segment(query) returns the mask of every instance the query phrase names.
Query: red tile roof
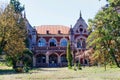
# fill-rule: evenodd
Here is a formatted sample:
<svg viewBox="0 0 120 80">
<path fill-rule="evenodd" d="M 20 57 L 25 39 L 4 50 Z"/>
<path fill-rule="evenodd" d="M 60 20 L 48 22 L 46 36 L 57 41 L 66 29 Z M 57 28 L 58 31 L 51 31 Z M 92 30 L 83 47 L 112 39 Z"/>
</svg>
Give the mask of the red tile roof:
<svg viewBox="0 0 120 80">
<path fill-rule="evenodd" d="M 59 30 L 61 34 L 68 34 L 70 29 L 69 27 L 61 25 L 40 25 L 42 26 L 37 26 L 35 27 L 38 34 L 47 34 L 47 31 L 49 31 L 49 34 L 58 34 Z"/>
</svg>

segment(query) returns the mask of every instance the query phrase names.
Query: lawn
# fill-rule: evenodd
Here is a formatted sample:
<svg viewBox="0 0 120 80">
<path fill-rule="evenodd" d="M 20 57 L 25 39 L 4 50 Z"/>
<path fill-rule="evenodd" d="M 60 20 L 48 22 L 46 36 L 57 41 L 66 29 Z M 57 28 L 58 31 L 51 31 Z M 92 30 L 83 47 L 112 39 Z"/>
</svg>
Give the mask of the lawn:
<svg viewBox="0 0 120 80">
<path fill-rule="evenodd" d="M 107 71 L 105 71 L 103 67 L 87 67 L 83 68 L 82 66 L 82 70 L 73 71 L 75 70 L 71 69 L 73 70 L 68 70 L 66 67 L 62 68 L 64 67 L 60 68 L 37 68 L 32 70 L 28 73 L 18 73 L 20 74 L 15 73 L 12 69 L 11 71 L 11 68 L 0 66 L 0 80 L 120 80 L 120 69 L 118 68 L 107 68 Z"/>
</svg>

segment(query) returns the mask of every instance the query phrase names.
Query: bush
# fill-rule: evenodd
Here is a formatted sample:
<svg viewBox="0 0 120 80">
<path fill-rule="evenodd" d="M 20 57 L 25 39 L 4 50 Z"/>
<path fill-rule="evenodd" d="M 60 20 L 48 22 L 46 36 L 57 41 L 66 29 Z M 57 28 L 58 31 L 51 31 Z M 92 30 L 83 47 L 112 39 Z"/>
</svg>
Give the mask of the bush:
<svg viewBox="0 0 120 80">
<path fill-rule="evenodd" d="M 23 68 L 24 72 L 29 72 L 29 67 L 26 66 Z"/>
<path fill-rule="evenodd" d="M 24 72 L 23 68 L 21 67 L 17 67 L 16 69 L 15 67 L 15 72 L 20 73 Z"/>
<path fill-rule="evenodd" d="M 74 63 L 74 70 L 76 71 L 77 70 L 76 63 Z"/>
<path fill-rule="evenodd" d="M 81 65 L 82 64 L 78 63 L 78 70 L 82 70 Z"/>
</svg>

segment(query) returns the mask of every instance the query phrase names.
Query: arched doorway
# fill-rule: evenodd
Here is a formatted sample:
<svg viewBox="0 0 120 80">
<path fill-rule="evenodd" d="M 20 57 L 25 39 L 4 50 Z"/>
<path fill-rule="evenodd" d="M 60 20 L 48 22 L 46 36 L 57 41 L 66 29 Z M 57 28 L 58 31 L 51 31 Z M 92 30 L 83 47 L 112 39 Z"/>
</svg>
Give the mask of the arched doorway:
<svg viewBox="0 0 120 80">
<path fill-rule="evenodd" d="M 66 55 L 67 54 L 63 54 L 62 56 L 61 54 L 61 62 L 67 62 Z"/>
<path fill-rule="evenodd" d="M 42 67 L 46 66 L 46 56 L 44 54 L 40 54 L 36 56 L 36 62 L 38 67 Z"/>
<path fill-rule="evenodd" d="M 51 54 L 49 57 L 49 66 L 52 67 L 56 67 L 58 63 L 58 58 L 56 54 Z"/>
<path fill-rule="evenodd" d="M 67 63 L 66 54 L 62 54 L 64 55 L 61 55 L 61 66 L 67 66 Z"/>
</svg>

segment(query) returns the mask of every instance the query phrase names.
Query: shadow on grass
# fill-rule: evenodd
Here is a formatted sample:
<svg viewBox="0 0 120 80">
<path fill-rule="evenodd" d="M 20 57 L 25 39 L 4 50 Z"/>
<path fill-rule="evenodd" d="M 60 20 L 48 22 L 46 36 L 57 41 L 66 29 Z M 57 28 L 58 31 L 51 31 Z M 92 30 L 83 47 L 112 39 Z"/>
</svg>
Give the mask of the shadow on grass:
<svg viewBox="0 0 120 80">
<path fill-rule="evenodd" d="M 0 75 L 5 75 L 12 74 L 16 74 L 16 72 L 12 69 L 0 69 Z"/>
<path fill-rule="evenodd" d="M 56 69 L 54 68 L 55 69 L 49 68 L 34 68 L 31 70 L 42 71 L 52 71 L 50 72 L 54 71 L 58 71 L 56 67 Z"/>
</svg>

